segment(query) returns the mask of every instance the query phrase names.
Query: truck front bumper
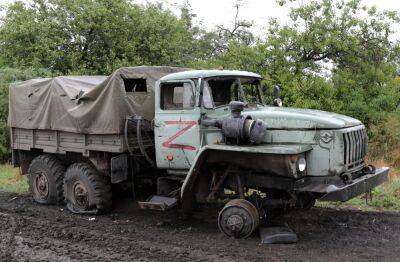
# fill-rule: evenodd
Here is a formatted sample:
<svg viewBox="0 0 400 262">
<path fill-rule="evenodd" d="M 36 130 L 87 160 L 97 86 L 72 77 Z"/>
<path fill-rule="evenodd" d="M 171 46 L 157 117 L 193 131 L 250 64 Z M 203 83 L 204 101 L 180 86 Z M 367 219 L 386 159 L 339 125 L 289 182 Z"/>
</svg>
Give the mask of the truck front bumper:
<svg viewBox="0 0 400 262">
<path fill-rule="evenodd" d="M 318 200 L 323 201 L 340 201 L 344 202 L 359 195 L 367 192 L 386 181 L 388 176 L 389 168 L 387 167 L 383 167 L 378 169 L 372 174 L 367 174 L 355 179 L 349 184 L 345 184 L 339 177 L 329 178 L 310 177 L 306 178 L 296 181 L 295 186 L 295 191 L 300 192 L 307 192 L 312 193 L 319 196 Z"/>
</svg>

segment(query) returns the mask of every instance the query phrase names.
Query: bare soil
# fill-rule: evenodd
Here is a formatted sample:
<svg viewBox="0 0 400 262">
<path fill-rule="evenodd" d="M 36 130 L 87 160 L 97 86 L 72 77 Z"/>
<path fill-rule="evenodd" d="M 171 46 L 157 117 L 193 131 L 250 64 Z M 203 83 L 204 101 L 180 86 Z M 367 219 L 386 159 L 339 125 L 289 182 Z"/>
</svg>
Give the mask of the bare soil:
<svg viewBox="0 0 400 262">
<path fill-rule="evenodd" d="M 277 220 L 286 223 L 298 233 L 299 240 L 298 244 L 261 245 L 257 234 L 248 239 L 242 240 L 229 239 L 220 233 L 216 224 L 216 215 L 217 207 L 212 207 L 195 212 L 192 216 L 188 217 L 176 211 L 163 212 L 139 210 L 131 199 L 120 200 L 112 214 L 94 217 L 70 214 L 64 207 L 50 206 L 41 206 L 33 202 L 29 196 L 0 193 L 0 261 L 359 261 L 399 261 L 400 257 L 399 247 L 400 239 L 400 213 L 374 212 L 365 212 L 353 210 L 340 210 L 321 208 L 314 208 L 309 211 L 292 212 Z"/>
</svg>

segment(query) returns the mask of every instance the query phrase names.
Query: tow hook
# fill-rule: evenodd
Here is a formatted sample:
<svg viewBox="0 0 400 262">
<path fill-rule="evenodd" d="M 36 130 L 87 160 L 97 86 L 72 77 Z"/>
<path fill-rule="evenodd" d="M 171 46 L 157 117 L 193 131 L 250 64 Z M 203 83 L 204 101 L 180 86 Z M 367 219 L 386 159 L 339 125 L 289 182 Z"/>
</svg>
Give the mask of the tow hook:
<svg viewBox="0 0 400 262">
<path fill-rule="evenodd" d="M 364 174 L 374 174 L 376 171 L 376 167 L 372 165 L 367 165 L 369 166 L 365 166 L 362 171 L 363 171 Z M 370 204 L 372 201 L 372 190 L 370 189 L 365 192 L 365 201 L 366 205 L 370 205 Z"/>
<path fill-rule="evenodd" d="M 347 184 L 351 184 L 353 182 L 353 178 L 351 174 L 349 173 L 344 173 L 340 175 L 340 177 L 346 185 Z"/>
<path fill-rule="evenodd" d="M 362 171 L 364 174 L 371 174 L 375 173 L 376 169 L 376 167 L 372 165 L 367 165 L 369 166 L 365 166 Z"/>
</svg>

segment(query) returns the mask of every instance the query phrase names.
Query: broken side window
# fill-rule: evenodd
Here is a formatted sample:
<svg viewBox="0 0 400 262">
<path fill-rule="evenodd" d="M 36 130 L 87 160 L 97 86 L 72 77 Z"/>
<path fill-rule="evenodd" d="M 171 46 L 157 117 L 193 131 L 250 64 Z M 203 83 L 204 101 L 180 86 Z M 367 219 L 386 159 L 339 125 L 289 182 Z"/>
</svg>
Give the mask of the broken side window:
<svg viewBox="0 0 400 262">
<path fill-rule="evenodd" d="M 166 110 L 174 110 L 193 109 L 195 104 L 195 95 L 193 86 L 189 83 L 178 82 L 176 83 L 165 83 L 161 85 L 161 96 L 160 105 L 161 109 Z"/>
<path fill-rule="evenodd" d="M 147 92 L 147 86 L 146 79 L 140 78 L 123 78 L 125 89 L 125 90 L 127 93 L 132 92 Z"/>
</svg>

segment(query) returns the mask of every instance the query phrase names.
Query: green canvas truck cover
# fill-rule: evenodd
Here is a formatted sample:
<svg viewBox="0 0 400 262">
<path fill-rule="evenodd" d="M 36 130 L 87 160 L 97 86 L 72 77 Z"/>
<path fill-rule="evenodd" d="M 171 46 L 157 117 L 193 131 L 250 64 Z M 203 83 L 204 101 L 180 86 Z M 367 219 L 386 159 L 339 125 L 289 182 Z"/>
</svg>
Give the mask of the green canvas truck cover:
<svg viewBox="0 0 400 262">
<path fill-rule="evenodd" d="M 126 67 L 116 70 L 109 76 L 62 76 L 51 78 L 40 78 L 11 84 L 9 90 L 9 109 L 8 126 L 17 128 L 51 130 L 90 134 L 122 134 L 125 118 L 129 115 L 138 115 L 147 120 L 152 120 L 154 116 L 154 89 L 156 81 L 167 74 L 188 70 L 189 69 L 160 66 L 140 66 L 138 67 Z"/>
</svg>

